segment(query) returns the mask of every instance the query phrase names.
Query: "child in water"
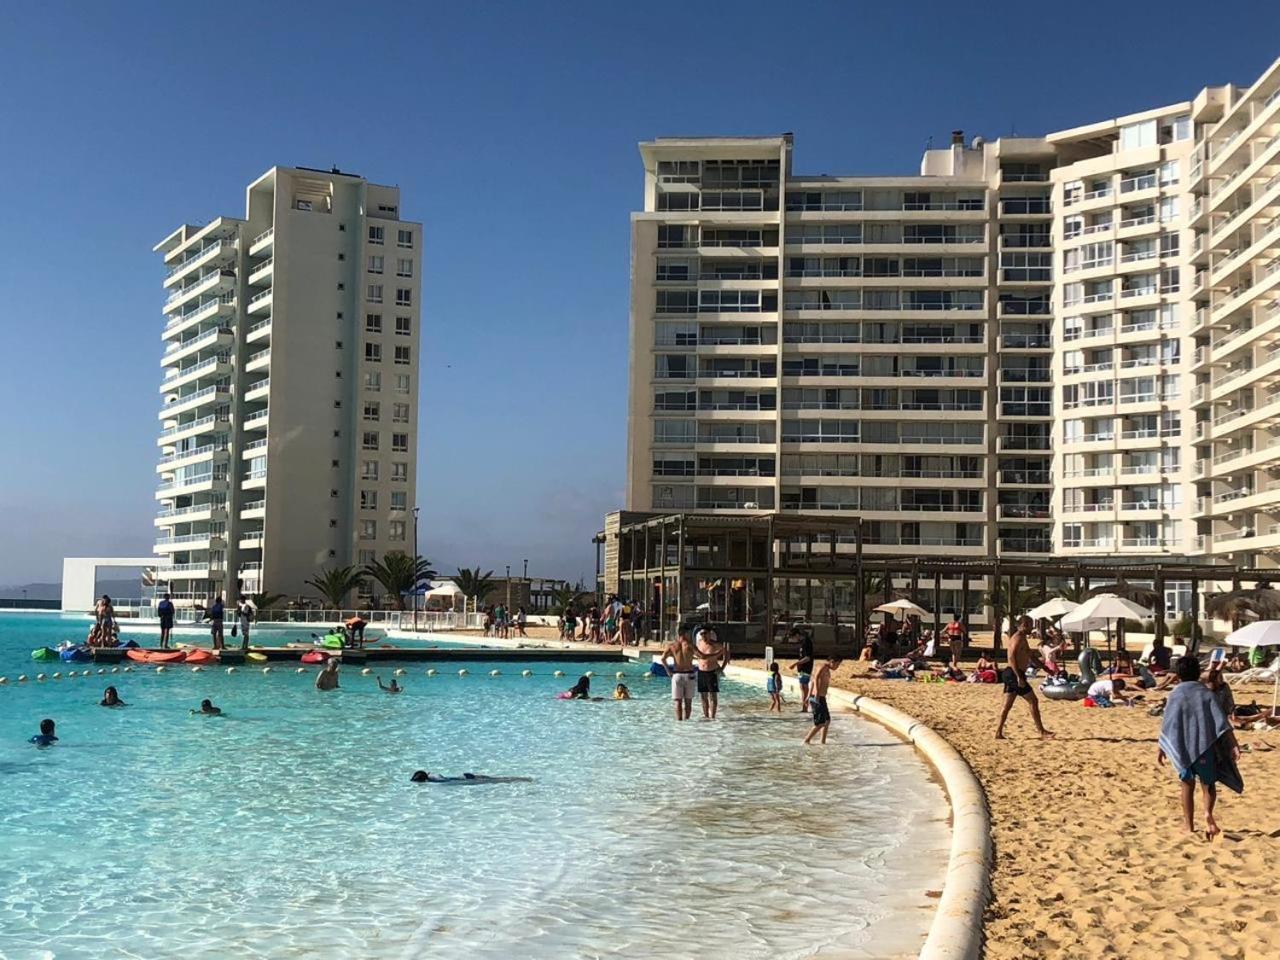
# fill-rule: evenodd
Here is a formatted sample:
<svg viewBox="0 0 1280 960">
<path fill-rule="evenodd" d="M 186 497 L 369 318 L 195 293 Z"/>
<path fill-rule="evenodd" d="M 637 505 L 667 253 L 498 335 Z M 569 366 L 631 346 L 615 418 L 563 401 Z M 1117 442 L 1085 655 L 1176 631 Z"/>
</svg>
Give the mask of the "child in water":
<svg viewBox="0 0 1280 960">
<path fill-rule="evenodd" d="M 117 689 L 113 686 L 108 686 L 104 692 L 103 698 L 100 702 L 100 706 L 107 707 L 123 707 L 128 705 L 120 699 Z"/>
<path fill-rule="evenodd" d="M 629 689 L 624 683 L 618 683 L 615 688 L 613 695 L 613 699 L 618 700 L 631 700 L 631 695 Z"/>
<path fill-rule="evenodd" d="M 31 737 L 28 742 L 34 744 L 38 747 L 42 748 L 50 746 L 57 742 L 58 738 L 55 734 L 55 722 L 51 719 L 46 718 L 41 720 L 40 725 L 40 733 Z"/>
<path fill-rule="evenodd" d="M 377 681 L 379 689 L 389 694 L 398 694 L 404 690 L 393 676 L 389 685 L 384 685 L 381 676 L 377 676 Z"/>
<path fill-rule="evenodd" d="M 222 716 L 222 709 L 214 706 L 209 699 L 203 699 L 199 710 L 190 710 L 191 714 L 199 714 L 207 716 Z"/>
<path fill-rule="evenodd" d="M 766 682 L 766 689 L 771 698 L 770 712 L 782 712 L 782 692 L 783 684 L 778 663 L 774 661 L 769 665 L 770 674 Z"/>
</svg>

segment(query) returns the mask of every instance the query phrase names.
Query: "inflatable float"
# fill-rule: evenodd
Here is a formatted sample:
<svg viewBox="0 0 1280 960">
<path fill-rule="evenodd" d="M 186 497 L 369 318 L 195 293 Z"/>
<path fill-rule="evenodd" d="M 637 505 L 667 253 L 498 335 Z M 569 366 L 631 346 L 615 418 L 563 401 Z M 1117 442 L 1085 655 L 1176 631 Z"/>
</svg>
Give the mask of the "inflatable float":
<svg viewBox="0 0 1280 960">
<path fill-rule="evenodd" d="M 77 662 L 88 661 L 92 659 L 92 654 L 86 647 L 80 646 L 72 646 L 64 648 L 59 651 L 59 655 L 62 661 L 71 662 Z"/>
<path fill-rule="evenodd" d="M 1103 668 L 1099 654 L 1091 648 L 1085 648 L 1077 659 L 1080 669 L 1080 677 L 1076 679 L 1066 676 L 1059 678 L 1049 678 L 1041 685 L 1040 690 L 1045 697 L 1052 700 L 1076 701 L 1084 699 L 1090 686 L 1096 681 L 1098 672 Z"/>
<path fill-rule="evenodd" d="M 58 651 L 52 649 L 47 647 L 42 647 L 31 650 L 31 659 L 38 661 L 55 661 L 59 659 Z"/>
<path fill-rule="evenodd" d="M 327 649 L 342 649 L 345 643 L 345 639 L 341 634 L 326 634 L 319 642 L 319 645 Z"/>
<path fill-rule="evenodd" d="M 193 664 L 208 664 L 217 662 L 218 658 L 215 654 L 210 651 L 202 649 L 194 649 L 186 651 L 184 663 Z"/>
<path fill-rule="evenodd" d="M 257 652 L 251 652 L 246 655 L 246 659 L 252 662 L 264 662 L 268 659 L 265 654 Z"/>
<path fill-rule="evenodd" d="M 319 650 L 314 650 L 303 653 L 300 659 L 302 663 L 307 663 L 311 664 L 318 663 L 323 663 L 330 659 L 331 655 Z"/>
<path fill-rule="evenodd" d="M 151 651 L 139 649 L 127 649 L 126 656 L 131 660 L 144 663 L 174 663 L 182 661 L 186 655 L 183 651 Z"/>
</svg>

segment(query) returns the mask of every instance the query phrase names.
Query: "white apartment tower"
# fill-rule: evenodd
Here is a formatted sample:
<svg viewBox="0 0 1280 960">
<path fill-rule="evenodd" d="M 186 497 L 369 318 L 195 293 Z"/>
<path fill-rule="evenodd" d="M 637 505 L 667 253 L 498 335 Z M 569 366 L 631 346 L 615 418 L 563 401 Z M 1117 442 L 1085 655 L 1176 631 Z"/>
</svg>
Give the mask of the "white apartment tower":
<svg viewBox="0 0 1280 960">
<path fill-rule="evenodd" d="M 163 367 L 157 525 L 158 583 L 184 605 L 202 602 L 215 593 L 298 593 L 321 566 L 363 564 L 394 550 L 413 554 L 422 225 L 401 219 L 399 190 L 334 170 L 274 167 L 248 186 L 245 218 L 220 217 L 203 226 L 182 225 L 155 247 L 167 267 Z"/>
<path fill-rule="evenodd" d="M 925 153 L 919 176 L 806 176 L 792 172 L 792 137 L 664 138 L 639 145 L 645 172 L 644 209 L 632 217 L 631 353 L 627 508 L 642 512 L 846 511 L 862 517 L 868 551 L 966 556 L 1124 556 L 1157 560 L 1211 554 L 1266 566 L 1280 559 L 1280 60 L 1250 88 L 1208 87 L 1191 100 L 1038 138 L 963 139 Z"/>
</svg>

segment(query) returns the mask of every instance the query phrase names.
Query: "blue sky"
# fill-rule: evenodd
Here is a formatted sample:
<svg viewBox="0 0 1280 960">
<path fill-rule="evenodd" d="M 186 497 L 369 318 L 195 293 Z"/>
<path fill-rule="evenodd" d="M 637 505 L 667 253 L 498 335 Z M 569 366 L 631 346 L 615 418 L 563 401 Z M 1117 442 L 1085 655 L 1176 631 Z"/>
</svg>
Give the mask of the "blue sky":
<svg viewBox="0 0 1280 960">
<path fill-rule="evenodd" d="M 575 578 L 594 572 L 590 538 L 605 511 L 621 504 L 625 460 L 629 214 L 642 200 L 638 141 L 660 135 L 796 133 L 796 170 L 811 173 L 912 173 L 929 137 L 942 144 L 953 127 L 989 137 L 1041 133 L 1188 98 L 1208 83 L 1249 82 L 1280 53 L 1280 4 L 1244 1 L 1224 7 L 1232 46 L 1203 47 L 1204 4 L 1078 4 L 1046 18 L 1033 3 L 986 4 L 977 18 L 955 3 L 708 3 L 132 4 L 7 4 L 0 8 L 0 168 L 6 229 L 0 232 L 0 331 L 7 370 L 0 382 L 0 446 L 10 458 L 0 483 L 0 584 L 58 578 L 61 556 L 147 554 L 151 545 L 162 268 L 149 248 L 182 221 L 242 212 L 245 184 L 273 164 L 337 166 L 402 188 L 405 214 L 425 222 L 421 488 L 423 552 L 443 568 L 530 564 L 530 573 Z"/>
</svg>

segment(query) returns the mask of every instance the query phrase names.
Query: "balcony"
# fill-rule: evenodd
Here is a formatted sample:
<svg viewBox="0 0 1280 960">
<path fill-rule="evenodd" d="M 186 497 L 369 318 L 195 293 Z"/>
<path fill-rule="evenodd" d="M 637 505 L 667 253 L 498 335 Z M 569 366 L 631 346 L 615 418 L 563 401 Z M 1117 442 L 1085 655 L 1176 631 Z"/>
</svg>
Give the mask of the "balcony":
<svg viewBox="0 0 1280 960">
<path fill-rule="evenodd" d="M 260 519 L 265 517 L 265 506 L 266 502 L 264 498 L 242 503 L 240 517 L 245 520 L 254 519 Z"/>
<path fill-rule="evenodd" d="M 176 281 L 185 276 L 199 266 L 206 265 L 234 254 L 237 248 L 236 240 L 218 239 L 205 244 L 195 252 L 189 252 L 186 258 L 169 271 L 164 281 L 164 287 L 171 287 Z"/>
<path fill-rule="evenodd" d="M 225 416 L 211 415 L 169 427 L 162 430 L 156 443 L 162 446 L 174 444 L 178 440 L 201 434 L 218 428 L 216 424 L 224 424 L 229 422 L 229 417 Z"/>
<path fill-rule="evenodd" d="M 233 293 L 226 293 L 219 296 L 203 300 L 169 319 L 162 330 L 161 338 L 168 340 L 208 319 L 226 317 L 230 317 L 237 299 Z"/>
<path fill-rule="evenodd" d="M 225 376 L 230 370 L 230 354 L 222 353 L 185 368 L 169 367 L 159 389 L 160 393 L 170 393 L 183 386 L 208 376 Z"/>
<path fill-rule="evenodd" d="M 250 286 L 261 286 L 270 285 L 272 280 L 274 259 L 271 256 L 264 261 L 251 266 L 247 281 Z"/>
<path fill-rule="evenodd" d="M 244 400 L 259 400 L 264 399 L 268 396 L 271 379 L 267 377 L 249 384 L 246 388 L 244 395 Z"/>
<path fill-rule="evenodd" d="M 217 403 L 225 403 L 229 401 L 230 396 L 226 385 L 216 384 L 177 398 L 166 404 L 157 416 L 161 420 L 172 419 L 185 412 L 189 412 L 204 406 Z"/>
<path fill-rule="evenodd" d="M 269 347 L 249 355 L 246 360 L 245 371 L 250 372 L 263 369 L 269 366 L 271 351 Z"/>
<path fill-rule="evenodd" d="M 230 346 L 234 335 L 231 327 L 218 327 L 183 341 L 175 341 L 168 346 L 161 360 L 162 366 L 169 367 L 207 348 Z"/>
<path fill-rule="evenodd" d="M 222 520 L 225 516 L 225 502 L 210 502 L 179 508 L 172 508 L 159 511 L 156 516 L 154 522 L 156 526 L 171 526 L 178 523 L 187 523 L 208 520 Z"/>
<path fill-rule="evenodd" d="M 269 407 L 246 416 L 242 422 L 242 427 L 247 430 L 250 429 L 265 429 L 267 425 L 269 417 Z"/>
<path fill-rule="evenodd" d="M 250 314 L 260 314 L 270 309 L 272 301 L 273 288 L 269 288 L 251 297 L 248 303 L 247 310 Z"/>
<path fill-rule="evenodd" d="M 169 472 L 180 466 L 193 464 L 204 461 L 212 461 L 217 453 L 226 451 L 225 437 L 219 442 L 211 443 L 169 454 L 160 458 L 156 468 L 157 472 Z"/>
<path fill-rule="evenodd" d="M 199 296 L 211 296 L 223 294 L 231 289 L 235 284 L 236 274 L 234 270 L 226 269 L 212 269 L 198 278 L 192 283 L 176 291 L 164 303 L 164 313 L 172 313 L 183 304 L 187 303 Z"/>
<path fill-rule="evenodd" d="M 248 251 L 250 256 L 257 256 L 271 251 L 273 247 L 274 227 L 264 231 L 255 237 L 251 243 Z"/>
<path fill-rule="evenodd" d="M 268 338 L 271 334 L 272 322 L 272 317 L 269 315 L 264 318 L 257 321 L 248 328 L 245 337 L 246 343 L 251 343 Z"/>
</svg>

